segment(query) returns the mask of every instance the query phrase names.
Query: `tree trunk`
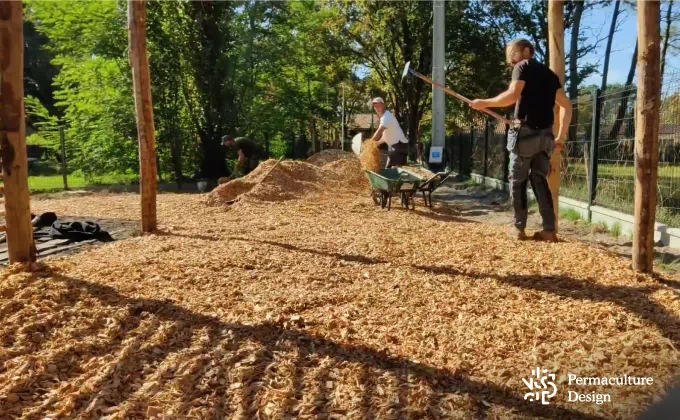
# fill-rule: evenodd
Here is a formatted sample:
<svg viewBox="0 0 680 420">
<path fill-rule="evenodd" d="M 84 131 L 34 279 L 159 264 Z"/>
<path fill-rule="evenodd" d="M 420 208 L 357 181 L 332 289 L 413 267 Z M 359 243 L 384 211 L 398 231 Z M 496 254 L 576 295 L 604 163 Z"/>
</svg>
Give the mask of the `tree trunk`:
<svg viewBox="0 0 680 420">
<path fill-rule="evenodd" d="M 572 101 L 576 100 L 578 97 L 578 87 L 579 83 L 578 76 L 578 45 L 581 19 L 584 8 L 584 0 L 574 1 L 574 7 L 573 24 L 571 32 L 570 48 L 570 52 L 569 56 L 570 60 L 569 79 L 570 83 L 569 92 L 569 96 Z M 577 120 L 577 112 L 574 112 L 572 121 Z"/>
<path fill-rule="evenodd" d="M 570 48 L 569 59 L 570 57 L 569 76 L 569 96 L 572 101 L 578 103 L 578 87 L 579 83 L 578 68 L 578 45 L 580 30 L 580 25 L 585 5 L 583 0 L 578 1 L 574 1 L 573 21 L 571 31 Z M 577 126 L 579 115 L 579 107 L 574 105 L 572 114 L 571 123 L 569 130 L 569 137 L 572 141 L 576 140 L 577 130 Z M 584 156 L 587 165 L 587 157 L 585 153 Z M 554 117 L 558 117 L 557 111 Z"/>
<path fill-rule="evenodd" d="M 619 13 L 620 5 L 621 0 L 616 0 L 615 2 L 613 14 L 611 23 L 605 52 L 603 70 L 602 74 L 601 93 L 605 92 L 607 87 L 607 83 L 609 64 L 613 39 Z"/>
<path fill-rule="evenodd" d="M 548 5 L 549 47 L 550 67 L 559 78 L 563 86 L 565 78 L 564 46 L 564 2 L 561 0 L 551 0 Z M 548 181 L 552 195 L 555 217 L 555 231 L 557 234 L 558 229 L 559 213 L 559 199 L 560 177 L 561 153 L 554 153 L 551 157 L 551 166 Z M 556 107 L 555 112 L 555 122 L 553 127 L 553 131 L 556 136 L 559 131 L 559 115 Z"/>
<path fill-rule="evenodd" d="M 131 62 L 138 133 L 140 165 L 140 186 L 142 213 L 142 232 L 153 232 L 157 228 L 156 205 L 157 179 L 157 164 L 154 127 L 149 65 L 146 44 L 146 0 L 129 0 L 128 5 L 129 45 L 129 58 Z"/>
<path fill-rule="evenodd" d="M 28 187 L 28 168 L 25 138 L 24 82 L 23 78 L 24 50 L 22 15 L 23 2 L 2 0 L 0 4 L 0 94 L 0 141 L 2 165 L 2 178 L 4 185 L 5 228 L 7 237 L 9 263 L 27 263 L 36 261 L 36 256 L 30 212 L 30 195 Z"/>
<path fill-rule="evenodd" d="M 652 1 L 638 0 L 638 18 L 639 68 L 636 116 L 635 155 L 635 200 L 634 221 L 633 266 L 634 270 L 648 273 L 653 271 L 655 214 L 657 198 L 658 139 L 659 130 L 660 90 L 660 2 Z"/>
<path fill-rule="evenodd" d="M 662 80 L 664 76 L 667 52 L 670 42 L 671 29 L 672 21 L 672 14 L 673 0 L 669 0 L 666 14 L 665 19 L 666 26 L 665 35 L 663 39 L 663 45 L 661 55 L 661 66 L 660 75 Z"/>
<path fill-rule="evenodd" d="M 631 61 L 631 63 L 624 90 L 621 95 L 621 100 L 614 124 L 609 134 L 609 139 L 613 140 L 617 138 L 623 125 L 628 104 L 628 100 L 632 89 L 630 89 L 635 73 L 638 57 L 639 40 L 637 40 Z"/>
</svg>

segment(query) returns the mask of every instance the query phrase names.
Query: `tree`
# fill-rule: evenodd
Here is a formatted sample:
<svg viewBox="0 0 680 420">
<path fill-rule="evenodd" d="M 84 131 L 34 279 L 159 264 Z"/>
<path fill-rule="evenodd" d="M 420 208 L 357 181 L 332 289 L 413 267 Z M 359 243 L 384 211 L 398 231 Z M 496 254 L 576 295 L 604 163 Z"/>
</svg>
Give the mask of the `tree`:
<svg viewBox="0 0 680 420">
<path fill-rule="evenodd" d="M 667 7 L 664 19 L 665 29 L 662 39 L 661 62 L 661 78 L 663 79 L 665 72 L 666 61 L 670 50 L 677 50 L 678 48 L 676 44 L 680 41 L 680 37 L 675 29 L 674 31 L 673 23 L 680 17 L 680 13 L 673 13 L 674 0 L 668 0 Z"/>
<path fill-rule="evenodd" d="M 621 0 L 615 0 L 614 9 L 611 20 L 610 30 L 607 38 L 607 42 L 605 51 L 603 68 L 602 75 L 602 80 L 600 89 L 603 94 L 607 88 L 607 82 L 609 66 L 612 44 L 615 31 L 620 8 Z"/>
<path fill-rule="evenodd" d="M 638 52 L 638 43 L 637 41 L 631 58 L 631 62 L 625 85 L 626 87 L 621 93 L 621 98 L 615 121 L 609 134 L 609 139 L 616 139 L 618 136 L 623 125 L 625 116 L 628 108 L 628 102 L 631 92 L 633 91 L 632 86 L 634 76 L 637 64 Z"/>
<path fill-rule="evenodd" d="M 569 96 L 572 101 L 576 99 L 578 95 L 579 76 L 578 69 L 578 49 L 581 20 L 585 6 L 585 2 L 582 0 L 578 0 L 574 2 L 573 22 L 571 30 L 570 50 L 569 55 L 569 79 L 570 83 L 569 90 Z M 573 121 L 577 121 L 577 115 L 574 115 Z"/>
<path fill-rule="evenodd" d="M 547 17 L 548 1 L 536 0 L 527 1 L 517 0 L 504 1 L 500 2 L 487 0 L 483 2 L 485 7 L 488 24 L 497 31 L 503 34 L 502 38 L 506 41 L 522 36 L 528 38 L 535 45 L 536 59 L 545 64 L 549 63 L 548 38 L 548 22 Z M 565 31 L 578 25 L 577 31 L 572 31 L 572 38 L 576 35 L 577 39 L 572 41 L 572 46 L 576 45 L 575 50 L 570 52 L 566 59 L 567 68 L 575 67 L 574 75 L 567 80 L 569 84 L 573 83 L 577 86 L 590 75 L 596 71 L 596 67 L 593 63 L 576 64 L 597 48 L 602 39 L 596 39 L 592 42 L 586 43 L 587 37 L 583 36 L 580 23 L 583 16 L 589 11 L 608 1 L 592 1 L 572 0 L 565 3 L 564 23 Z"/>
<path fill-rule="evenodd" d="M 23 24 L 24 42 L 24 87 L 26 96 L 31 96 L 38 99 L 50 112 L 54 114 L 58 112 L 54 100 L 52 83 L 54 78 L 58 73 L 59 69 L 50 62 L 54 59 L 54 55 L 45 47 L 48 43 L 48 38 L 36 30 L 34 24 L 28 20 L 24 20 Z"/>
<path fill-rule="evenodd" d="M 343 36 L 343 48 L 348 49 L 358 61 L 366 63 L 372 72 L 369 82 L 373 93 L 385 96 L 391 109 L 404 128 L 411 144 L 415 144 L 418 124 L 431 103 L 431 87 L 417 78 L 405 84 L 400 76 L 407 61 L 421 73 L 430 74 L 432 64 L 432 2 L 397 1 L 393 2 L 369 1 L 358 3 L 344 1 L 336 3 L 349 23 L 334 29 Z M 504 87 L 503 46 L 496 31 L 489 31 L 485 27 L 485 15 L 476 3 L 466 2 L 446 2 L 446 37 L 447 85 L 471 96 L 475 96 L 498 91 Z M 461 104 L 448 101 L 453 110 Z"/>
</svg>

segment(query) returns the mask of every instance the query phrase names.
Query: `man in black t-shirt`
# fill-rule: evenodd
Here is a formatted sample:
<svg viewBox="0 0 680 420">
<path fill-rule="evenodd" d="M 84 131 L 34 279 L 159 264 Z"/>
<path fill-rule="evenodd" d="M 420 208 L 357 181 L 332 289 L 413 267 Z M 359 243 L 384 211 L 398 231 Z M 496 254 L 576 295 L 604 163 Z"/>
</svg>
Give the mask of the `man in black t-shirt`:
<svg viewBox="0 0 680 420">
<path fill-rule="evenodd" d="M 245 137 L 241 137 L 234 139 L 229 135 L 222 136 L 222 144 L 226 147 L 232 147 L 236 148 L 238 156 L 238 161 L 235 170 L 235 172 L 246 175 L 256 168 L 259 164 L 260 160 L 266 158 L 266 152 L 256 143 Z"/>
<path fill-rule="evenodd" d="M 534 59 L 534 47 L 528 40 L 517 40 L 508 44 L 506 51 L 507 63 L 513 67 L 512 80 L 509 89 L 494 98 L 472 101 L 471 108 L 478 109 L 497 107 L 505 107 L 515 104 L 515 120 L 519 120 L 520 125 L 509 131 L 507 147 L 510 153 L 509 171 L 514 212 L 514 226 L 510 232 L 511 236 L 518 239 L 526 239 L 525 230 L 528 214 L 526 183 L 530 181 L 539 206 L 539 211 L 543 220 L 543 230 L 534 235 L 534 239 L 556 241 L 554 212 L 552 198 L 547 179 L 550 169 L 550 158 L 553 150 L 560 152 L 569 127 L 572 110 L 572 105 L 565 93 L 557 75 L 546 66 Z M 560 107 L 560 130 L 556 140 L 553 134 L 554 115 L 553 110 L 555 103 Z"/>
</svg>

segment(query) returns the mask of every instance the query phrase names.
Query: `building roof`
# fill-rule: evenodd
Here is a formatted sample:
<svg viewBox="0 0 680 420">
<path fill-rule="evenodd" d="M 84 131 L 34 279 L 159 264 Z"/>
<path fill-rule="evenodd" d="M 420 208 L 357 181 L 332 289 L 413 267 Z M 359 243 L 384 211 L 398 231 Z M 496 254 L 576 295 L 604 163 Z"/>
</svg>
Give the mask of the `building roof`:
<svg viewBox="0 0 680 420">
<path fill-rule="evenodd" d="M 350 129 L 367 129 L 371 128 L 371 121 L 373 116 L 373 127 L 377 127 L 379 123 L 379 118 L 372 114 L 358 114 L 353 116 L 351 121 L 349 122 L 348 127 Z"/>
</svg>

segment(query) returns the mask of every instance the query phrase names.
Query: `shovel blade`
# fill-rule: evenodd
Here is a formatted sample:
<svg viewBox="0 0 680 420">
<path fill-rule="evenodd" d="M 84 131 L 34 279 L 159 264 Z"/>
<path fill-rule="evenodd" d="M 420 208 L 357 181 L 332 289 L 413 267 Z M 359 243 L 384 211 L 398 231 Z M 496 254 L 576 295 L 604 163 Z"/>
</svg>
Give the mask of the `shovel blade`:
<svg viewBox="0 0 680 420">
<path fill-rule="evenodd" d="M 404 69 L 402 73 L 402 80 L 407 76 L 408 76 L 410 69 L 410 61 L 405 64 Z"/>
<path fill-rule="evenodd" d="M 353 137 L 351 145 L 352 150 L 356 155 L 360 155 L 361 151 L 362 139 L 362 134 L 360 133 Z"/>
</svg>

